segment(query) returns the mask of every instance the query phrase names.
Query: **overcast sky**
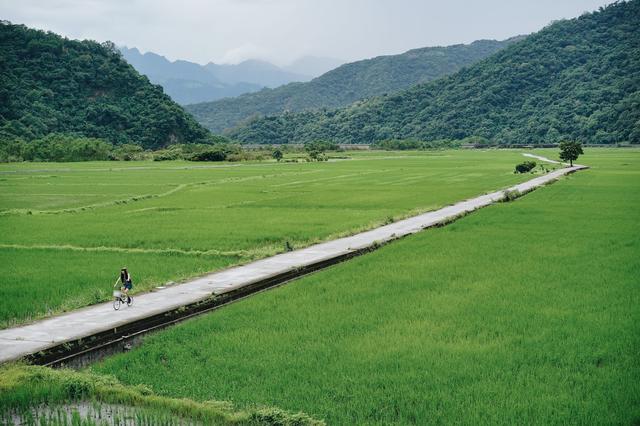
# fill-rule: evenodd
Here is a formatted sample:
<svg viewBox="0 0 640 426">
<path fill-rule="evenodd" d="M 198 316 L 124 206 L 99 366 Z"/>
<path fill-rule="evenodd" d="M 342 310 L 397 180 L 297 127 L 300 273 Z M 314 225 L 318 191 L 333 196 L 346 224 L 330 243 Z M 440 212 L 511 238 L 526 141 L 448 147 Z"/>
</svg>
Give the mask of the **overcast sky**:
<svg viewBox="0 0 640 426">
<path fill-rule="evenodd" d="M 158 53 L 173 59 L 185 59 L 204 64 L 210 61 L 234 63 L 250 58 L 267 59 L 282 66 L 304 55 L 332 57 L 350 61 L 385 54 L 397 54 L 412 48 L 470 42 L 481 38 L 502 39 L 515 35 L 535 32 L 554 20 L 579 16 L 582 12 L 594 10 L 612 0 L 302 0 L 0 0 L 0 18 L 55 32 L 76 39 L 110 40 L 118 44 Z"/>
</svg>

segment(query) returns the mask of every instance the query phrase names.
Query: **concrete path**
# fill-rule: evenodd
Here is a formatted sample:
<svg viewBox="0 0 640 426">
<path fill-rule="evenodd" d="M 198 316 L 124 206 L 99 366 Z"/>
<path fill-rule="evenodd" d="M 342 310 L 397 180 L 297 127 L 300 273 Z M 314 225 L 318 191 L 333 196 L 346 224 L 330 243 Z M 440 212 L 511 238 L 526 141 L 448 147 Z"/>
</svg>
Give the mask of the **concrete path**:
<svg viewBox="0 0 640 426">
<path fill-rule="evenodd" d="M 549 159 L 545 157 L 533 154 L 527 153 L 523 153 L 523 156 L 540 160 L 544 162 L 546 162 L 556 164 L 562 164 L 568 166 L 569 166 L 569 163 L 563 163 L 559 161 Z"/>
<path fill-rule="evenodd" d="M 117 327 L 130 322 L 168 311 L 209 298 L 213 294 L 222 294 L 290 270 L 313 264 L 417 232 L 496 202 L 504 198 L 504 191 L 496 191 L 437 210 L 354 235 L 267 258 L 245 265 L 213 273 L 176 286 L 137 295 L 132 307 L 122 306 L 119 311 L 114 311 L 112 303 L 103 303 L 38 321 L 28 325 L 0 330 L 0 363 L 21 358 L 33 353 Z M 507 189 L 525 193 L 560 177 L 587 167 L 576 165 L 556 170 Z M 540 160 L 553 162 L 543 157 L 535 156 Z"/>
</svg>

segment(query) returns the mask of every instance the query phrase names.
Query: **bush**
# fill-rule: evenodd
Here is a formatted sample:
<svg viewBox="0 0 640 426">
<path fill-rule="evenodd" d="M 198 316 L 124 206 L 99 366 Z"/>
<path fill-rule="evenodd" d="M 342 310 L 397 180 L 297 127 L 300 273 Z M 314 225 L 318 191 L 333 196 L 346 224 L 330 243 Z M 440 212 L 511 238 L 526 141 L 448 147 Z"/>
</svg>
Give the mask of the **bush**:
<svg viewBox="0 0 640 426">
<path fill-rule="evenodd" d="M 504 196 L 502 201 L 505 202 L 509 202 L 514 200 L 518 198 L 523 195 L 517 190 L 513 190 L 509 189 L 504 191 Z"/>
<path fill-rule="evenodd" d="M 140 160 L 144 159 L 144 149 L 140 145 L 132 144 L 123 144 L 114 148 L 109 155 L 109 159 L 113 160 L 124 161 L 129 161 Z"/>
<path fill-rule="evenodd" d="M 309 157 L 311 161 L 326 161 L 329 159 L 328 158 L 324 153 L 320 151 L 313 150 L 309 152 Z"/>
<path fill-rule="evenodd" d="M 50 134 L 43 138 L 34 140 L 27 142 L 21 139 L 16 139 L 4 141 L 0 145 L 0 161 L 4 162 L 13 161 L 53 161 L 64 162 L 108 160 L 109 158 L 112 145 L 100 139 L 92 138 L 79 137 L 71 135 L 55 134 Z"/>
<path fill-rule="evenodd" d="M 228 155 L 222 149 L 218 148 L 213 148 L 193 154 L 189 159 L 191 161 L 213 161 L 211 162 L 220 161 L 225 161 Z"/>
<path fill-rule="evenodd" d="M 535 161 L 525 161 L 515 166 L 515 173 L 525 173 L 529 172 L 534 169 L 537 165 Z"/>
</svg>

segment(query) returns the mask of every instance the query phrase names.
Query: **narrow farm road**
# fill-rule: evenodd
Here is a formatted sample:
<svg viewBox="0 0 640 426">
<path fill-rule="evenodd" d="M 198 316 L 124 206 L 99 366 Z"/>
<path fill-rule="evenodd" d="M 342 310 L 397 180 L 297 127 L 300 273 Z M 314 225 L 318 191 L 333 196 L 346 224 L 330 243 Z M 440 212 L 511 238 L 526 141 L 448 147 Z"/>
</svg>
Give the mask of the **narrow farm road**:
<svg viewBox="0 0 640 426">
<path fill-rule="evenodd" d="M 343 257 L 422 230 L 436 225 L 454 220 L 460 216 L 504 199 L 506 191 L 516 191 L 523 194 L 555 180 L 560 177 L 588 167 L 579 165 L 559 169 L 504 190 L 500 190 L 457 203 L 446 207 L 351 236 L 311 246 L 214 273 L 177 285 L 136 296 L 133 307 L 123 307 L 116 313 L 111 303 L 103 303 L 42 320 L 26 325 L 0 330 L 0 363 L 19 359 L 25 356 L 114 329 L 130 323 L 178 309 L 183 306 L 207 300 L 216 295 L 222 295 L 270 278 Z M 531 154 L 523 154 L 542 161 L 558 163 L 552 160 Z"/>
</svg>

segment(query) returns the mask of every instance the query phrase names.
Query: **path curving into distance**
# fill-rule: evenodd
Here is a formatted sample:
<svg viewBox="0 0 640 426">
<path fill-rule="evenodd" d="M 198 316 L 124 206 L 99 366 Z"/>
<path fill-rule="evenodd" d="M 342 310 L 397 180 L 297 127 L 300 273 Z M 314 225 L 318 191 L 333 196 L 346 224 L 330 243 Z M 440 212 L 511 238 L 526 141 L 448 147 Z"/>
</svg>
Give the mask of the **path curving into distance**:
<svg viewBox="0 0 640 426">
<path fill-rule="evenodd" d="M 111 302 L 99 304 L 38 321 L 27 325 L 0 330 L 0 363 L 15 360 L 68 343 L 91 337 L 132 323 L 175 310 L 184 306 L 209 300 L 214 296 L 221 296 L 272 278 L 301 271 L 306 268 L 315 269 L 313 265 L 329 265 L 332 259 L 344 259 L 355 253 L 361 253 L 368 249 L 374 249 L 383 243 L 419 232 L 427 228 L 450 222 L 466 214 L 504 199 L 506 191 L 516 191 L 523 194 L 554 181 L 563 176 L 588 167 L 579 165 L 559 169 L 506 189 L 486 194 L 439 209 L 361 233 L 274 256 L 217 272 L 177 285 L 143 294 L 136 295 L 134 304 L 131 308 L 124 307 L 115 312 Z M 531 154 L 523 155 L 546 162 L 557 163 L 559 162 Z"/>
</svg>

